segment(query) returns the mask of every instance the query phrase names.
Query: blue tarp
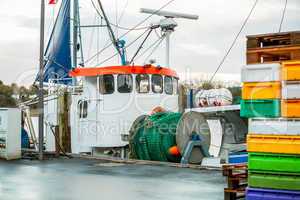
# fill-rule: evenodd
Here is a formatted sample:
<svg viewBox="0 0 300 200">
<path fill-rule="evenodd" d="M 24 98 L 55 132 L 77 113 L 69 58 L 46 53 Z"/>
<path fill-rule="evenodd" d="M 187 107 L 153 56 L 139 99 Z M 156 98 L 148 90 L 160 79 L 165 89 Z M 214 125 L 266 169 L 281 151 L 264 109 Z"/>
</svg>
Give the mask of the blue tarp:
<svg viewBox="0 0 300 200">
<path fill-rule="evenodd" d="M 30 148 L 30 143 L 28 134 L 26 130 L 22 127 L 21 132 L 21 148 Z"/>
<path fill-rule="evenodd" d="M 44 82 L 48 82 L 50 78 L 51 79 L 66 79 L 58 82 L 58 83 L 63 84 L 71 84 L 71 80 L 68 74 L 72 67 L 71 55 L 70 36 L 70 0 L 63 0 L 52 32 L 45 53 L 44 77 Z"/>
</svg>

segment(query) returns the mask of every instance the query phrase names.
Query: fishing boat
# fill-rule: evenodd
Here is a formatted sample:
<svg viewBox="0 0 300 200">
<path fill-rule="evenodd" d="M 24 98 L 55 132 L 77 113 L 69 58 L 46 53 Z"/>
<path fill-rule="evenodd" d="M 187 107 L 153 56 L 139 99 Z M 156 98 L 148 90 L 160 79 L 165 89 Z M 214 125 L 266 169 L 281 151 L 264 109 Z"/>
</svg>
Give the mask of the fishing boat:
<svg viewBox="0 0 300 200">
<path fill-rule="evenodd" d="M 88 27 L 94 28 L 101 25 L 84 26 L 80 24 L 79 0 L 63 0 L 61 4 L 45 53 L 44 81 L 48 86 L 49 95 L 45 102 L 45 130 L 46 151 L 55 151 L 55 140 L 52 127 L 58 126 L 60 122 L 58 113 L 60 109 L 58 105 L 59 88 L 64 88 L 70 91 L 70 97 L 69 122 L 72 153 L 91 152 L 98 148 L 122 148 L 128 145 L 129 130 L 135 119 L 141 115 L 150 114 L 152 110 L 158 107 L 174 112 L 178 112 L 178 84 L 179 78 L 177 73 L 170 66 L 169 50 L 170 46 L 170 35 L 174 32 L 177 25 L 174 18 L 198 19 L 198 16 L 162 11 L 163 10 L 140 9 L 145 14 L 162 16 L 162 20 L 157 23 L 152 24 L 146 29 L 144 38 L 130 60 L 126 52 L 129 45 L 121 38 L 117 38 L 112 29 L 112 24 L 109 20 L 100 1 L 92 3 L 97 12 L 106 23 L 102 24 L 108 31 L 111 43 L 120 59 L 121 63 L 114 66 L 102 66 L 87 67 L 84 62 L 83 55 L 81 28 Z M 145 64 L 138 65 L 134 62 L 136 57 L 141 54 L 147 40 L 154 30 L 160 30 L 162 36 L 158 45 L 164 40 L 166 41 L 166 61 L 163 67 L 152 60 Z"/>
</svg>

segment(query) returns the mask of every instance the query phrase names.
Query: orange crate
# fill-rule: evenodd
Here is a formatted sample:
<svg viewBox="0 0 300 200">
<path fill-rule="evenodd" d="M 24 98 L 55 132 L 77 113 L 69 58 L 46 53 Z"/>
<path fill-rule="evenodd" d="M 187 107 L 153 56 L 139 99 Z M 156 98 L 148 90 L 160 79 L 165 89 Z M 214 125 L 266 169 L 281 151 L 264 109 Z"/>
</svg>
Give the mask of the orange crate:
<svg viewBox="0 0 300 200">
<path fill-rule="evenodd" d="M 287 81 L 300 80 L 300 61 L 289 61 L 285 62 L 282 62 L 282 80 Z"/>
<path fill-rule="evenodd" d="M 290 117 L 300 117 L 300 100 L 282 100 L 281 104 L 282 116 L 283 117 L 289 118 Z"/>
<path fill-rule="evenodd" d="M 281 83 L 279 82 L 259 82 L 255 83 L 244 83 L 243 85 L 242 94 L 242 98 L 246 100 L 252 100 L 259 99 L 263 100 L 268 99 L 280 99 L 281 97 Z"/>
<path fill-rule="evenodd" d="M 247 148 L 248 152 L 272 153 L 287 154 L 300 154 L 300 136 L 288 136 L 268 135 L 255 135 L 250 133 L 247 137 Z"/>
</svg>

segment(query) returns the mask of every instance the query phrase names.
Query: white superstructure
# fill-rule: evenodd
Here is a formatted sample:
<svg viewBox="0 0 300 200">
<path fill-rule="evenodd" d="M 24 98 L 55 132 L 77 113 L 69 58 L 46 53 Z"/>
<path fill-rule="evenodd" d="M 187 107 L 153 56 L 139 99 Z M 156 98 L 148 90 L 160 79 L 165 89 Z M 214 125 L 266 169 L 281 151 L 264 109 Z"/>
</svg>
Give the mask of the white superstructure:
<svg viewBox="0 0 300 200">
<path fill-rule="evenodd" d="M 73 95 L 71 109 L 71 129 L 72 151 L 75 153 L 84 152 L 94 147 L 125 147 L 128 143 L 128 138 L 130 127 L 136 118 L 144 114 L 150 114 L 153 109 L 159 106 L 167 110 L 174 111 L 178 111 L 178 79 L 176 74 L 173 70 L 165 68 L 150 66 L 116 66 L 118 67 L 86 68 L 78 69 L 70 73 L 73 76 L 82 77 L 83 85 L 83 92 L 77 95 Z"/>
</svg>

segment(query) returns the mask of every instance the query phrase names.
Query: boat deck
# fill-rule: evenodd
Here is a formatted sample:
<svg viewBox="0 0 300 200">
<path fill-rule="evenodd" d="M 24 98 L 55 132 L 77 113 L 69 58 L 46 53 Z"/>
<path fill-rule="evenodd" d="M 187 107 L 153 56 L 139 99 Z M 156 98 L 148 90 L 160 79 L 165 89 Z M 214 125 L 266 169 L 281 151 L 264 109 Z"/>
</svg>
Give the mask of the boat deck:
<svg viewBox="0 0 300 200">
<path fill-rule="evenodd" d="M 146 199 L 177 200 L 197 200 L 219 200 L 223 199 L 223 190 L 225 186 L 225 181 L 220 171 L 199 170 L 160 166 L 132 165 L 107 163 L 97 160 L 91 160 L 75 158 L 73 159 L 60 159 L 50 160 L 42 162 L 38 161 L 23 160 L 15 161 L 6 161 L 0 160 L 0 199 L 11 200 L 19 199 L 42 200 L 55 200 L 98 199 L 111 200 L 115 199 L 126 200 L 142 200 Z"/>
</svg>

